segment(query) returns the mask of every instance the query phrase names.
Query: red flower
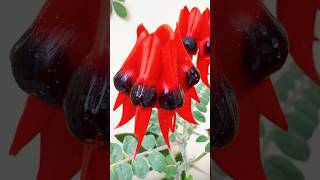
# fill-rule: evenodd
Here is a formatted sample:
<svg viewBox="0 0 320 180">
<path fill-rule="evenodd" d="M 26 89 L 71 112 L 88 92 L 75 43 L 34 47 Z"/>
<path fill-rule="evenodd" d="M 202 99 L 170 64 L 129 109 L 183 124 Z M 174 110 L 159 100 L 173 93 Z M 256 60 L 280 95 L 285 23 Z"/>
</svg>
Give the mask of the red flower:
<svg viewBox="0 0 320 180">
<path fill-rule="evenodd" d="M 183 43 L 191 58 L 192 58 L 192 55 L 196 55 L 198 52 L 197 67 L 200 71 L 201 76 L 201 80 L 209 87 L 208 76 L 208 70 L 210 63 L 210 11 L 211 10 L 207 9 L 201 14 L 198 8 L 194 7 L 189 13 L 188 7 L 183 7 L 185 8 L 181 10 L 178 25 L 181 35 Z"/>
<path fill-rule="evenodd" d="M 169 131 L 175 132 L 175 115 L 176 111 L 183 118 L 192 123 L 196 124 L 191 112 L 191 97 L 199 101 L 197 94 L 193 86 L 199 81 L 199 72 L 192 63 L 188 54 L 184 48 L 178 27 L 174 33 L 168 25 L 163 25 L 158 28 L 156 32 L 149 34 L 141 24 L 137 29 L 138 38 L 135 46 L 119 71 L 114 77 L 114 84 L 117 90 L 120 91 L 114 106 L 114 111 L 123 104 L 123 112 L 121 120 L 117 127 L 122 126 L 136 116 L 135 127 L 135 134 L 138 138 L 137 153 L 141 144 L 149 123 L 152 108 L 157 108 L 160 127 L 166 144 L 170 147 L 169 140 Z"/>
<path fill-rule="evenodd" d="M 13 49 L 10 57 L 12 64 L 13 73 L 17 82 L 21 88 L 29 94 L 25 109 L 20 120 L 13 143 L 10 150 L 10 154 L 15 155 L 39 133 L 41 138 L 41 153 L 39 171 L 37 179 L 43 179 L 47 180 L 54 179 L 71 179 L 82 166 L 82 179 L 90 179 L 102 174 L 107 178 L 107 168 L 102 164 L 106 164 L 108 160 L 106 150 L 95 145 L 86 145 L 83 153 L 83 144 L 70 135 L 65 122 L 65 115 L 61 104 L 66 92 L 72 72 L 80 65 L 89 53 L 100 53 L 100 51 L 92 50 L 102 44 L 99 38 L 104 34 L 108 34 L 108 29 L 106 24 L 108 16 L 107 10 L 109 3 L 103 0 L 93 2 L 84 0 L 78 1 L 48 0 L 42 9 L 37 19 L 30 29 L 26 32 L 16 44 Z M 105 52 L 102 58 L 107 60 Z M 101 173 L 94 173 L 97 171 Z"/>
</svg>

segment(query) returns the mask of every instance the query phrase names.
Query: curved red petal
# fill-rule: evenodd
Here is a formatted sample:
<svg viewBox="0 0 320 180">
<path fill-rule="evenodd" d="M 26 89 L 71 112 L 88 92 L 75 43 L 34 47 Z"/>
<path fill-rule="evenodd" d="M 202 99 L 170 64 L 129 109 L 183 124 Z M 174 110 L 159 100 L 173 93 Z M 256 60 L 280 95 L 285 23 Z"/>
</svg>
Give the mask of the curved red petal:
<svg viewBox="0 0 320 180">
<path fill-rule="evenodd" d="M 71 136 L 66 126 L 65 120 L 65 116 L 62 108 L 59 108 L 49 116 L 53 116 L 51 122 L 45 126 L 45 128 L 41 131 L 40 152 L 40 159 L 39 172 L 37 178 L 39 180 L 46 180 L 67 179 L 71 179 L 79 170 L 81 166 L 82 157 L 83 149 L 83 144 Z"/>
<path fill-rule="evenodd" d="M 125 94 L 121 92 L 119 92 L 114 105 L 113 110 L 114 111 L 126 101 L 126 99 L 130 98 Z"/>
<path fill-rule="evenodd" d="M 173 115 L 174 117 L 174 111 L 170 111 L 159 109 L 158 110 L 158 118 L 161 131 L 165 142 L 169 149 L 171 149 L 170 144 L 169 135 L 169 131 L 172 126 L 171 126 Z"/>
<path fill-rule="evenodd" d="M 136 155 L 139 150 L 145 134 L 147 130 L 148 125 L 150 120 L 150 117 L 152 112 L 152 108 L 145 108 L 137 107 L 136 110 L 135 125 L 135 129 L 134 134 L 137 136 L 138 140 L 137 146 L 136 149 L 134 156 L 136 156 Z"/>
<path fill-rule="evenodd" d="M 185 101 L 183 107 L 180 108 L 176 110 L 179 115 L 184 119 L 189 122 L 193 124 L 198 124 L 194 118 L 193 117 L 191 109 L 191 97 L 187 94 L 185 94 Z"/>
<path fill-rule="evenodd" d="M 197 63 L 197 68 L 199 69 L 200 73 L 201 80 L 202 80 L 204 84 L 208 87 L 210 87 L 209 84 L 208 80 L 210 60 L 210 57 L 206 57 L 208 58 L 198 58 Z"/>
<path fill-rule="evenodd" d="M 170 125 L 171 129 L 171 130 L 174 134 L 176 127 L 176 113 L 174 113 L 173 117 L 173 119 L 174 117 L 173 122 L 171 120 L 170 122 L 172 122 L 171 126 Z"/>
<path fill-rule="evenodd" d="M 274 88 L 270 79 L 264 81 L 250 93 L 250 98 L 252 101 L 257 110 L 275 124 L 284 130 L 288 130 L 288 125 L 284 114 L 283 113 L 276 94 Z"/>
<path fill-rule="evenodd" d="M 240 103 L 240 124 L 238 134 L 235 139 L 233 143 L 224 147 L 220 149 L 214 149 L 211 153 L 212 158 L 214 159 L 225 172 L 233 178 L 239 180 L 257 179 L 262 180 L 267 180 L 267 179 L 264 173 L 262 164 L 260 156 L 259 129 L 259 123 L 260 117 L 258 112 L 256 112 L 254 107 L 250 103 L 250 99 L 244 97 Z"/>
<path fill-rule="evenodd" d="M 130 98 L 128 97 L 125 101 L 123 105 L 122 115 L 121 119 L 119 123 L 116 127 L 117 128 L 121 127 L 122 126 L 128 122 L 134 117 L 136 110 L 135 106 L 132 104 Z"/>
<path fill-rule="evenodd" d="M 320 85 L 320 78 L 313 60 L 313 47 L 315 32 L 315 22 L 317 11 L 320 7 L 317 7 L 316 1 L 310 0 L 305 1 L 299 0 L 282 0 L 278 1 L 277 10 L 278 17 L 283 26 L 286 28 L 289 37 L 290 51 L 295 61 L 304 72 L 314 81 Z M 297 22 L 301 23 L 297 26 Z"/>
<path fill-rule="evenodd" d="M 51 122 L 51 119 L 49 115 L 52 114 L 52 109 L 46 102 L 41 100 L 40 98 L 33 96 L 29 96 L 26 103 L 24 111 L 19 121 L 18 127 L 17 127 L 14 139 L 10 149 L 10 155 L 15 155 L 27 144 L 39 133 L 43 130 L 44 126 L 50 122 Z"/>
<path fill-rule="evenodd" d="M 190 97 L 196 101 L 196 102 L 200 103 L 200 99 L 195 88 L 196 87 L 191 87 L 188 91 L 187 89 L 187 93 L 191 96 Z"/>
</svg>

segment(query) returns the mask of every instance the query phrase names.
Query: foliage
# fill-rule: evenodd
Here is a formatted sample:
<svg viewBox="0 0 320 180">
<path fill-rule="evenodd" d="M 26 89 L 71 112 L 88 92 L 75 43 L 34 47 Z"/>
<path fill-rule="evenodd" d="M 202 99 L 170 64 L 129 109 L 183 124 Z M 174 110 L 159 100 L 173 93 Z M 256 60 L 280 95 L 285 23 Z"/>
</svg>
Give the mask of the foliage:
<svg viewBox="0 0 320 180">
<path fill-rule="evenodd" d="M 110 176 L 111 180 L 131 180 L 134 176 L 143 179 L 147 176 L 150 171 L 155 171 L 162 174 L 164 176 L 163 180 L 175 179 L 177 177 L 183 180 L 191 180 L 193 179 L 192 175 L 188 174 L 189 171 L 198 160 L 209 154 L 210 150 L 210 144 L 209 133 L 201 134 L 195 132 L 196 126 L 188 123 L 178 116 L 176 129 L 174 133 L 170 135 L 171 147 L 171 151 L 169 151 L 160 132 L 160 129 L 157 116 L 157 111 L 153 110 L 148 129 L 148 131 L 142 143 L 142 147 L 135 158 L 133 156 L 137 144 L 137 140 L 134 134 L 126 133 L 114 135 L 118 141 L 118 142 L 111 143 L 110 152 L 111 171 Z M 206 118 L 203 113 L 206 113 L 210 98 L 210 92 L 208 88 L 201 83 L 199 83 L 197 87 L 197 91 L 201 99 L 200 103 L 193 102 L 193 114 L 195 119 L 202 123 L 206 122 Z M 196 143 L 205 143 L 206 146 L 202 153 L 195 157 L 189 159 L 186 155 L 186 147 L 191 136 L 196 136 Z M 179 150 L 176 151 L 172 150 L 175 148 Z"/>
<path fill-rule="evenodd" d="M 118 16 L 122 18 L 126 18 L 128 15 L 128 13 L 127 9 L 124 4 L 125 0 L 110 0 L 110 13 L 111 15 L 113 11 L 114 9 L 114 11 Z"/>
</svg>

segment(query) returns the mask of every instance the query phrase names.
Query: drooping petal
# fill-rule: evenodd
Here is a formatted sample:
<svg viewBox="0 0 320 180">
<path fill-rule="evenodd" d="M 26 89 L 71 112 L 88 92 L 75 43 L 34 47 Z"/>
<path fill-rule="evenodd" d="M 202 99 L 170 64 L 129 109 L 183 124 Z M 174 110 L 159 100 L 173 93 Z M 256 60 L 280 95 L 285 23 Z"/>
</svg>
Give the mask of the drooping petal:
<svg viewBox="0 0 320 180">
<path fill-rule="evenodd" d="M 199 69 L 202 82 L 208 87 L 209 87 L 208 77 L 209 73 L 210 57 L 205 57 L 207 58 L 202 58 L 201 60 L 200 57 L 197 61 L 197 68 Z"/>
<path fill-rule="evenodd" d="M 121 92 L 119 92 L 114 105 L 113 109 L 114 111 L 124 103 L 128 97 L 127 95 Z"/>
<path fill-rule="evenodd" d="M 129 97 L 126 97 L 126 99 L 124 103 L 123 104 L 122 115 L 121 119 L 119 123 L 116 127 L 117 128 L 121 127 L 122 126 L 131 120 L 134 116 L 136 112 L 136 108 L 135 107 L 131 102 L 131 101 Z"/>
<path fill-rule="evenodd" d="M 187 7 L 186 6 L 181 10 L 179 20 L 179 28 L 182 35 L 186 35 L 187 31 L 189 17 L 190 13 Z"/>
<path fill-rule="evenodd" d="M 161 131 L 165 142 L 169 149 L 171 149 L 170 144 L 169 135 L 169 131 L 172 126 L 170 126 L 172 122 L 172 117 L 173 119 L 175 111 L 170 111 L 159 109 L 158 110 L 158 118 Z"/>
<path fill-rule="evenodd" d="M 193 117 L 191 109 L 191 97 L 187 94 L 185 94 L 185 101 L 183 107 L 180 108 L 176 110 L 179 115 L 184 119 L 189 122 L 193 124 L 198 124 L 194 118 Z"/>
<path fill-rule="evenodd" d="M 53 116 L 51 120 L 45 127 L 41 132 L 40 137 L 41 138 L 40 143 L 40 161 L 39 170 L 38 174 L 37 179 L 42 180 L 70 179 L 78 172 L 81 166 L 83 147 L 82 143 L 70 135 L 70 134 L 66 126 L 64 113 L 62 108 L 58 108 L 55 112 L 48 116 Z"/>
<path fill-rule="evenodd" d="M 145 134 L 147 130 L 148 125 L 150 120 L 150 117 L 152 112 L 152 108 L 147 108 L 137 107 L 136 110 L 135 125 L 135 129 L 134 133 L 135 135 L 138 139 L 138 141 L 136 149 L 134 156 L 136 156 L 136 155 L 139 150 Z"/>
</svg>

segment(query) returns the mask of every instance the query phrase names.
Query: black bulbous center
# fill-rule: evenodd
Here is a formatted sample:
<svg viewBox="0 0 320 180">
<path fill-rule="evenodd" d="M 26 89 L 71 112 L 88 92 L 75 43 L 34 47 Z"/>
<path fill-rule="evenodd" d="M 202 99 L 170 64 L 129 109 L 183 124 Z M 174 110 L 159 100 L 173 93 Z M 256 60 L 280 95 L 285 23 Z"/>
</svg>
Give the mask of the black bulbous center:
<svg viewBox="0 0 320 180">
<path fill-rule="evenodd" d="M 114 78 L 113 79 L 115 88 L 119 91 L 125 93 L 125 94 L 129 94 L 131 90 L 132 85 L 132 81 L 130 76 L 127 74 L 120 71 L 114 76 Z"/>
<path fill-rule="evenodd" d="M 168 91 L 164 91 L 160 94 L 159 99 L 159 103 L 160 107 L 167 110 L 171 110 L 182 107 L 184 102 L 184 95 L 182 90 L 180 89 L 182 88 L 179 88 L 174 90 Z"/>
<path fill-rule="evenodd" d="M 194 67 L 192 67 L 187 71 L 186 80 L 186 84 L 188 88 L 189 88 L 195 85 L 199 82 L 200 78 L 200 74 L 198 69 L 197 68 L 193 66 Z"/>
<path fill-rule="evenodd" d="M 137 106 L 148 107 L 153 107 L 156 102 L 157 98 L 157 93 L 155 88 L 150 86 L 140 85 L 142 84 L 135 84 L 137 85 L 133 85 L 130 95 L 132 103 Z"/>
<path fill-rule="evenodd" d="M 187 37 L 184 37 L 182 41 L 183 41 L 184 46 L 187 51 L 188 52 L 192 54 L 196 54 L 197 52 L 197 43 L 196 39 L 195 39 L 191 37 L 185 36 Z"/>
</svg>

